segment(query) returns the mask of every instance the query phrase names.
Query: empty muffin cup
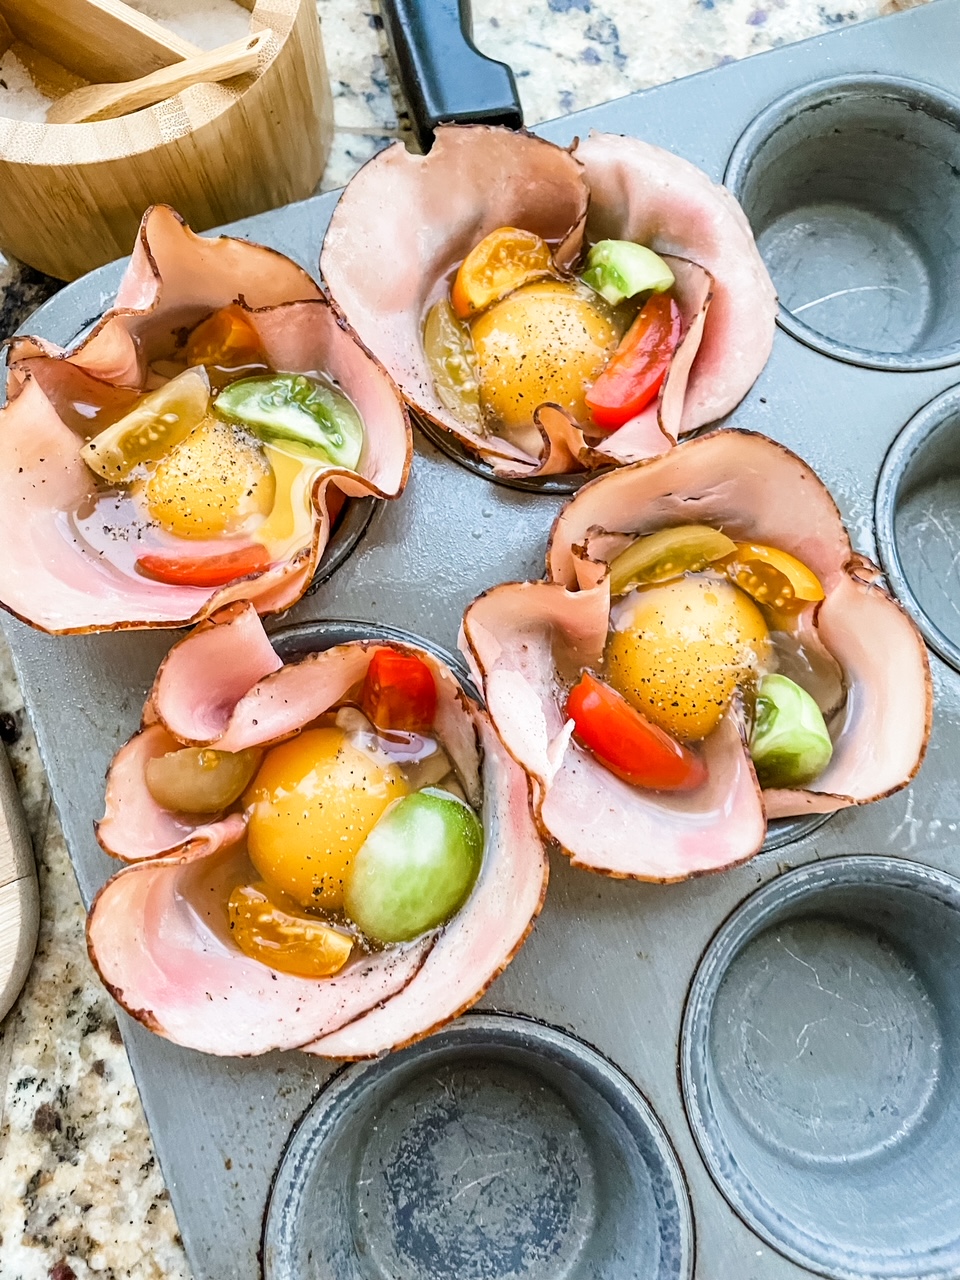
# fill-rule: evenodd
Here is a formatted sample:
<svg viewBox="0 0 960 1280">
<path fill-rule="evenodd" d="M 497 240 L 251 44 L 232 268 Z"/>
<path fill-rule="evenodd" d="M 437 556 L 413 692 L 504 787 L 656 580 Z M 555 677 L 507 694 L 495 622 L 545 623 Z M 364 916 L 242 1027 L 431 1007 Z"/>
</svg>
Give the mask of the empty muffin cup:
<svg viewBox="0 0 960 1280">
<path fill-rule="evenodd" d="M 956 1069 L 960 1048 L 960 880 L 924 865 L 884 857 L 850 856 L 808 865 L 772 881 L 743 903 L 712 940 L 693 980 L 684 1017 L 681 1045 L 681 1078 L 688 1119 L 706 1164 L 721 1191 L 740 1216 L 774 1248 L 804 1267 L 839 1280 L 942 1280 L 960 1275 L 960 1078 Z"/>
<path fill-rule="evenodd" d="M 686 1280 L 693 1274 L 693 1230 L 684 1180 L 669 1140 L 643 1097 L 620 1071 L 595 1051 L 569 1035 L 521 1017 L 472 1013 L 426 1040 L 378 1061 L 348 1066 L 328 1083 L 295 1132 L 281 1162 L 267 1211 L 263 1244 L 265 1280 L 451 1280 Z"/>
<path fill-rule="evenodd" d="M 939 368 L 960 361 L 960 296 L 954 284 L 960 275 L 960 203 L 956 198 L 960 153 L 960 101 L 933 87 L 893 77 L 864 75 L 821 82 L 795 91 L 774 102 L 749 125 L 731 155 L 724 181 L 742 203 L 781 299 L 780 324 L 796 338 L 826 354 L 867 367 L 900 370 Z"/>
<path fill-rule="evenodd" d="M 955 669 L 960 670 L 960 570 L 957 553 L 960 536 L 960 387 L 953 387 L 939 396 L 918 412 L 898 435 L 885 460 L 878 484 L 875 515 L 878 549 L 890 586 L 913 617 L 931 648 Z"/>
</svg>

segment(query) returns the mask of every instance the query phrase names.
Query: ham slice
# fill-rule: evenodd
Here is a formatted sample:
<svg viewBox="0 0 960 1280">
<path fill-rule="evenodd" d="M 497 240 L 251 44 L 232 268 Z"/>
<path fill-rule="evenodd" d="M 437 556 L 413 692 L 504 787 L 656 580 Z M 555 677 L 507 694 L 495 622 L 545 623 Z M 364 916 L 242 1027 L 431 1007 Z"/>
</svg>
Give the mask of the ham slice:
<svg viewBox="0 0 960 1280">
<path fill-rule="evenodd" d="M 453 672 L 435 656 L 408 645 L 390 645 L 422 658 L 433 672 L 438 700 L 435 727 L 484 823 L 484 859 L 476 887 L 461 911 L 442 930 L 409 944 L 352 961 L 332 979 L 308 980 L 274 971 L 242 954 L 230 940 L 224 907 L 231 888 L 250 874 L 243 843 L 245 817 L 233 813 L 217 821 L 166 811 L 150 795 L 143 776 L 147 760 L 186 743 L 204 742 L 223 750 L 268 747 L 293 735 L 337 703 L 361 680 L 380 642 L 343 644 L 283 665 L 269 644 L 252 603 L 223 609 L 174 646 L 159 672 L 144 712 L 144 727 L 117 755 L 108 774 L 106 814 L 97 829 L 102 845 L 114 855 L 135 864 L 114 875 L 95 900 L 88 922 L 88 948 L 98 972 L 121 1004 L 148 1027 L 188 1047 L 219 1054 L 248 1054 L 301 1046 L 326 1056 L 367 1056 L 422 1036 L 477 1000 L 521 945 L 542 903 L 549 868 L 530 812 L 525 774 L 503 750 L 484 712 L 465 694 Z"/>
<path fill-rule="evenodd" d="M 8 403 L 0 412 L 0 537 L 5 550 L 0 567 L 0 602 L 24 621 L 54 634 L 153 626 L 174 627 L 198 621 L 235 600 L 253 599 L 263 614 L 287 609 L 306 591 L 330 536 L 330 509 L 347 497 L 396 498 L 405 486 L 412 454 L 412 438 L 405 406 L 393 382 L 302 268 L 271 249 L 226 237 L 211 239 L 195 235 L 172 210 L 159 205 L 145 214 L 136 249 L 113 307 L 84 341 L 71 353 L 33 338 L 15 339 L 9 354 Z M 173 335 L 216 309 L 236 301 L 243 305 L 276 367 L 289 371 L 321 370 L 337 380 L 364 418 L 365 442 L 357 472 L 331 466 L 320 474 L 313 491 L 314 527 L 310 543 L 262 573 L 215 589 L 163 584 L 125 570 L 88 544 L 72 526 L 71 517 L 96 493 L 96 480 L 78 455 L 84 439 L 74 402 L 90 395 L 120 404 L 145 386 L 151 353 L 167 351 Z"/>
<path fill-rule="evenodd" d="M 736 540 L 759 542 L 788 552 L 813 569 L 824 588 L 826 598 L 797 617 L 796 630 L 813 664 L 811 692 L 833 719 L 834 755 L 823 775 L 805 789 L 763 791 L 763 802 L 768 818 L 827 812 L 876 800 L 907 785 L 922 763 L 931 726 L 932 694 L 927 652 L 917 628 L 881 585 L 879 569 L 853 550 L 837 506 L 821 480 L 800 458 L 778 443 L 748 431 L 722 430 L 680 445 L 664 456 L 620 469 L 585 485 L 556 518 L 547 551 L 547 576 L 557 585 L 583 597 L 604 575 L 604 568 L 632 536 L 677 524 L 705 523 L 721 529 Z M 501 626 L 487 623 L 492 634 L 502 641 Z"/>
<path fill-rule="evenodd" d="M 441 126 L 428 157 L 413 156 L 398 144 L 375 156 L 348 185 L 335 211 L 321 257 L 321 271 L 329 289 L 365 343 L 380 357 L 413 409 L 453 435 L 504 477 L 528 477 L 617 465 L 665 452 L 680 435 L 727 413 L 750 389 L 771 351 L 776 310 L 775 293 L 744 216 L 733 196 L 688 162 L 664 150 L 633 139 L 595 134 L 570 152 L 529 135 L 487 126 Z M 585 211 L 590 240 L 622 238 L 638 241 L 667 256 L 676 276 L 676 294 L 684 322 L 683 338 L 657 404 L 608 437 L 576 421 L 555 405 L 531 406 L 531 427 L 518 435 L 542 442 L 538 452 L 460 421 L 438 398 L 423 348 L 422 325 L 427 308 L 447 289 L 450 272 L 483 237 L 498 226 L 511 225 L 531 230 L 558 244 L 554 259 L 561 272 L 575 266 L 583 241 Z"/>
</svg>

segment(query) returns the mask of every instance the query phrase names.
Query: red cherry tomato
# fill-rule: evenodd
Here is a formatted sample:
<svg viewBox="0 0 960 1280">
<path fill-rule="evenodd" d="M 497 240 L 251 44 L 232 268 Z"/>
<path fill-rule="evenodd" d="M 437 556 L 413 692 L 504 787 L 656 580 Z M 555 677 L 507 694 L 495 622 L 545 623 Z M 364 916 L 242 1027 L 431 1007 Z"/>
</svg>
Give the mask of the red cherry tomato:
<svg viewBox="0 0 960 1280">
<path fill-rule="evenodd" d="M 643 306 L 612 357 L 585 397 L 595 425 L 605 429 L 616 429 L 640 412 L 654 399 L 662 384 L 681 337 L 681 316 L 676 302 L 668 293 L 652 295 Z"/>
<path fill-rule="evenodd" d="M 367 670 L 361 696 L 361 708 L 376 727 L 383 730 L 426 731 L 432 726 L 435 717 L 437 697 L 433 675 L 429 667 L 416 656 L 385 648 L 376 652 Z"/>
<path fill-rule="evenodd" d="M 216 587 L 267 569 L 271 562 L 267 548 L 260 544 L 249 544 L 225 553 L 203 557 L 156 553 L 143 555 L 136 561 L 136 570 L 143 576 L 166 584 L 202 587 Z"/>
<path fill-rule="evenodd" d="M 613 773 L 633 785 L 658 790 L 692 790 L 700 785 L 707 777 L 706 767 L 700 758 L 642 715 L 617 692 L 587 671 L 569 693 L 565 715 L 574 721 L 576 739 L 587 748 Z"/>
</svg>

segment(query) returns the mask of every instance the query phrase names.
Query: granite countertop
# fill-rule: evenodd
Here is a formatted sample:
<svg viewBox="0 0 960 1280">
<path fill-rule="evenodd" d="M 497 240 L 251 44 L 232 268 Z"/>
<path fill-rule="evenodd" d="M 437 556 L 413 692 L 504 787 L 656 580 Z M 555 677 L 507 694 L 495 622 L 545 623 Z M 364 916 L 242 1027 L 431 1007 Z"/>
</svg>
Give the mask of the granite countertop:
<svg viewBox="0 0 960 1280">
<path fill-rule="evenodd" d="M 0 1274 L 7 1280 L 85 1280 L 89 1277 L 180 1280 L 190 1273 L 121 1040 L 111 999 L 99 985 L 87 960 L 79 895 L 5 644 L 0 637 L 0 738 L 6 743 L 25 804 L 39 867 L 42 913 L 38 951 L 25 991 L 0 1029 Z M 915 3 L 919 0 L 474 0 L 475 41 L 482 50 L 514 67 L 527 122 L 532 123 Z M 336 137 L 322 187 L 341 186 L 369 156 L 404 131 L 386 60 L 381 23 L 374 0 L 318 0 L 335 101 Z M 59 285 L 34 271 L 0 259 L 0 331 L 11 333 Z"/>
</svg>

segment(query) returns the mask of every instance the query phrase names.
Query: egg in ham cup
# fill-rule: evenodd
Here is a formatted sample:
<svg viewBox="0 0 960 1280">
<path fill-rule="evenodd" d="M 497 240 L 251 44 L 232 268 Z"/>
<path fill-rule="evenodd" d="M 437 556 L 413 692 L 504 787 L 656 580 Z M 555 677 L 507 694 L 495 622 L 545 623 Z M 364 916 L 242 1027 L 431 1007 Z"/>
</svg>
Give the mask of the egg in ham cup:
<svg viewBox="0 0 960 1280">
<path fill-rule="evenodd" d="M 134 627 L 174 627 L 198 620 L 235 599 L 251 599 L 262 614 L 289 608 L 308 588 L 339 512 L 350 498 L 396 498 L 406 482 L 413 447 L 406 409 L 393 382 L 304 270 L 276 251 L 237 239 L 196 236 L 169 207 L 148 210 L 112 310 L 70 351 L 31 337 L 11 340 L 6 405 L 0 412 L 0 604 L 26 622 L 54 634 Z"/>
<path fill-rule="evenodd" d="M 808 466 L 783 446 L 754 433 L 725 429 L 682 444 L 657 459 L 625 467 L 586 484 L 555 521 L 547 554 L 547 580 L 494 586 L 466 609 L 460 641 L 502 743 L 530 777 L 540 832 L 580 866 L 618 876 L 667 882 L 734 865 L 760 850 L 770 818 L 825 813 L 878 800 L 907 785 L 921 765 L 932 721 L 932 692 L 927 652 L 914 624 L 879 582 L 879 570 L 854 551 L 831 494 Z"/>
<path fill-rule="evenodd" d="M 413 645 L 372 640 L 347 643 L 284 664 L 273 649 L 251 604 L 237 603 L 217 612 L 169 651 L 144 708 L 142 729 L 117 753 L 108 775 L 105 814 L 96 831 L 104 850 L 129 864 L 106 883 L 91 906 L 87 928 L 89 954 L 102 980 L 125 1009 L 150 1029 L 182 1045 L 212 1054 L 242 1056 L 295 1047 L 324 1057 L 365 1058 L 419 1039 L 475 1002 L 521 946 L 543 901 L 549 868 L 530 812 L 527 777 L 503 748 L 484 713 L 442 660 Z"/>
<path fill-rule="evenodd" d="M 692 163 L 639 139 L 595 133 L 565 149 L 536 136 L 492 126 L 445 126 L 427 156 L 409 154 L 399 142 L 376 155 L 348 184 L 333 214 L 320 260 L 327 287 L 365 343 L 382 360 L 420 420 L 449 435 L 505 478 L 544 476 L 623 464 L 662 453 L 681 436 L 728 414 L 754 384 L 772 348 L 776 294 L 736 198 Z"/>
</svg>

